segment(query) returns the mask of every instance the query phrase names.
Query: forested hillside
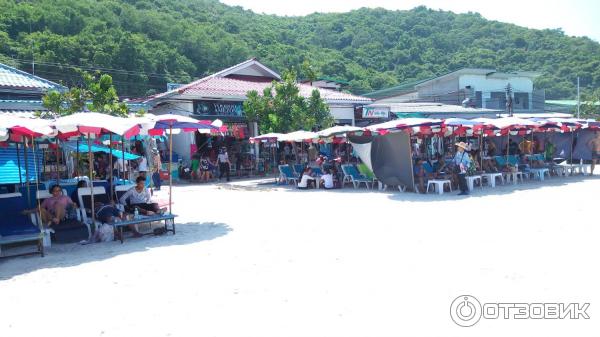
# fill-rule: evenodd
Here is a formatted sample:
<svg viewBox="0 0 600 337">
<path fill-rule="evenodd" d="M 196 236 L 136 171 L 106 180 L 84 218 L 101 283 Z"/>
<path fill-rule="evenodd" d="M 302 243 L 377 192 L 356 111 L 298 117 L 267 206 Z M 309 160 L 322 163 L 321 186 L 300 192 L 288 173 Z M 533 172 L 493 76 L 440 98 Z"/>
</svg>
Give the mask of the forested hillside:
<svg viewBox="0 0 600 337">
<path fill-rule="evenodd" d="M 572 98 L 575 94 L 575 78 L 579 74 L 583 88 L 600 88 L 600 44 L 587 38 L 566 37 L 560 30 L 534 30 L 484 19 L 478 14 L 457 14 L 420 7 L 407 11 L 392 11 L 381 9 L 362 9 L 340 14 L 315 14 L 303 17 L 282 17 L 258 14 L 235 7 L 230 7 L 213 0 L 34 0 L 28 1 L 0 0 L 0 61 L 31 72 L 31 60 L 34 56 L 36 74 L 69 85 L 76 84 L 80 79 L 74 66 L 87 70 L 101 70 L 112 75 L 121 95 L 138 96 L 164 91 L 166 82 L 186 82 L 237 63 L 250 57 L 257 57 L 263 62 L 279 71 L 291 67 L 298 67 L 307 59 L 320 75 L 349 81 L 351 92 L 364 93 L 409 80 L 426 78 L 464 67 L 488 67 L 503 70 L 535 70 L 543 73 L 535 85 L 546 90 L 546 98 Z"/>
</svg>

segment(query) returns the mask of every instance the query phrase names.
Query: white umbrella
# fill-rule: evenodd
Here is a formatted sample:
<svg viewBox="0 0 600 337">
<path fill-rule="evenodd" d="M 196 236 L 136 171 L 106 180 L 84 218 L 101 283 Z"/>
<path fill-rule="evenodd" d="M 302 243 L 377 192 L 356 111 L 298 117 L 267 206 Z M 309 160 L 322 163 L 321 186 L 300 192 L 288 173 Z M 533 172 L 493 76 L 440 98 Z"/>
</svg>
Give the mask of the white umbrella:
<svg viewBox="0 0 600 337">
<path fill-rule="evenodd" d="M 0 115 L 0 138 L 8 137 L 9 132 L 29 137 L 34 137 L 53 136 L 57 133 L 55 131 L 51 126 L 51 121 L 38 118 L 21 117 L 3 114 L 5 115 Z"/>
<path fill-rule="evenodd" d="M 296 142 L 302 142 L 306 140 L 318 138 L 318 135 L 314 132 L 313 132 L 301 130 L 293 132 L 285 134 L 284 134 L 278 138 L 279 141 Z"/>
<path fill-rule="evenodd" d="M 349 132 L 361 131 L 362 129 L 363 128 L 353 126 L 345 125 L 341 126 L 336 126 L 326 129 L 317 132 L 317 136 L 327 138 L 329 137 L 342 134 Z"/>
<path fill-rule="evenodd" d="M 53 126 L 61 133 L 66 134 L 76 133 L 85 134 L 90 134 L 113 133 L 122 136 L 129 137 L 138 134 L 140 127 L 134 118 L 125 118 L 117 117 L 105 114 L 90 112 L 85 113 L 76 113 L 68 116 L 60 117 L 53 122 Z"/>
</svg>

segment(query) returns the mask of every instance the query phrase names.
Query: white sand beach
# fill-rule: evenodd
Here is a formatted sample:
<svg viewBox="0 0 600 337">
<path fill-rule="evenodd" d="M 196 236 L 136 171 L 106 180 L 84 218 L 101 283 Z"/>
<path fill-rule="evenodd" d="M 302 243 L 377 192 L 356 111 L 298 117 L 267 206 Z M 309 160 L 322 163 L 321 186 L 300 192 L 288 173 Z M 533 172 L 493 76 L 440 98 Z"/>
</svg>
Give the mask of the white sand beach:
<svg viewBox="0 0 600 337">
<path fill-rule="evenodd" d="M 90 245 L 54 245 L 44 258 L 33 256 L 0 261 L 0 336 L 249 336 L 264 337 L 303 336 L 597 336 L 600 326 L 600 270 L 598 266 L 600 230 L 598 221 L 600 181 L 597 177 L 571 177 L 477 190 L 469 197 L 344 189 L 335 191 L 298 191 L 288 188 L 226 189 L 214 185 L 174 187 L 174 213 L 179 214 L 177 234 Z M 474 295 L 481 302 L 525 303 L 590 302 L 588 320 L 482 320 L 471 328 L 458 327 L 449 316 L 451 300 L 462 294 Z"/>
</svg>

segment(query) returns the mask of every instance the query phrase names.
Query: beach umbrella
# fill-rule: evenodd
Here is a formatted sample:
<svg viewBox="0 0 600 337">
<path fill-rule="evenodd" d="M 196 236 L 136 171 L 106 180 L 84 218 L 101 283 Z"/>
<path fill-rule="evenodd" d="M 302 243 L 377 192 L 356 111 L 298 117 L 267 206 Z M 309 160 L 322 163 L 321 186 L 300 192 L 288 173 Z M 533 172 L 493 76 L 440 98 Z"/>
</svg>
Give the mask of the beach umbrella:
<svg viewBox="0 0 600 337">
<path fill-rule="evenodd" d="M 298 142 L 311 141 L 314 139 L 318 138 L 318 137 L 317 133 L 308 131 L 301 130 L 297 131 L 296 131 L 285 134 L 278 138 L 279 141 L 290 142 Z"/>
<path fill-rule="evenodd" d="M 140 129 L 139 125 L 135 120 L 128 118 L 117 117 L 105 114 L 92 112 L 87 112 L 83 113 L 79 113 L 57 118 L 52 124 L 63 138 L 83 135 L 87 137 L 88 153 L 88 162 L 90 173 L 90 186 L 93 192 L 93 155 L 91 143 L 91 135 L 99 136 L 103 134 L 116 134 L 125 138 L 129 138 L 139 133 Z M 92 222 L 95 223 L 94 194 L 91 192 Z M 108 192 L 112 195 L 112 190 Z"/>
<path fill-rule="evenodd" d="M 361 131 L 363 129 L 360 127 L 358 127 L 346 125 L 341 125 L 343 126 L 334 126 L 317 132 L 317 136 L 321 138 L 327 138 L 335 136 L 344 135 L 344 137 L 346 133 L 351 132 Z"/>
<path fill-rule="evenodd" d="M 222 126 L 222 122 L 220 120 L 216 120 L 211 123 L 209 123 L 192 118 L 170 113 L 169 114 L 159 115 L 154 115 L 150 117 L 154 122 L 154 126 L 148 130 L 148 134 L 153 135 L 161 135 L 168 131 L 169 139 L 169 160 L 168 164 L 169 176 L 169 214 L 172 210 L 172 149 L 173 145 L 172 138 L 174 131 L 179 130 L 186 132 L 194 131 L 198 131 L 202 133 L 209 133 L 213 130 L 219 131 Z"/>
</svg>

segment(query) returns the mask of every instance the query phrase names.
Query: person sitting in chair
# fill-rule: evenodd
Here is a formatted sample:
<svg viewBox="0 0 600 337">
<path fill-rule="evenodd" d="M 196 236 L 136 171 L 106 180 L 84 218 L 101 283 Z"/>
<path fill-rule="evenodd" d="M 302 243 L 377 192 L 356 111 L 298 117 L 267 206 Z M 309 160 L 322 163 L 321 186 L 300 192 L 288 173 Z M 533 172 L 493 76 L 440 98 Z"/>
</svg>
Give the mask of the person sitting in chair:
<svg viewBox="0 0 600 337">
<path fill-rule="evenodd" d="M 335 187 L 334 184 L 334 179 L 330 169 L 326 169 L 324 174 L 320 177 L 322 185 L 325 189 L 332 189 Z"/>
<path fill-rule="evenodd" d="M 50 226 L 58 224 L 65 219 L 68 212 L 76 207 L 72 200 L 68 197 L 62 194 L 62 188 L 58 185 L 52 185 L 49 190 L 51 196 L 43 201 L 41 205 L 40 213 L 42 220 L 43 224 L 49 224 Z"/>
<path fill-rule="evenodd" d="M 138 177 L 136 180 L 136 185 L 126 192 L 118 201 L 125 207 L 126 212 L 133 213 L 137 209 L 140 214 L 147 215 L 153 215 L 160 211 L 157 203 L 151 203 L 151 196 L 148 190 L 145 186 L 145 177 Z"/>
<path fill-rule="evenodd" d="M 316 180 L 317 179 L 312 176 L 312 172 L 311 168 L 307 167 L 304 171 L 301 177 L 301 179 L 297 186 L 299 190 L 300 189 L 305 189 L 312 188 L 315 186 L 314 184 Z"/>
</svg>

